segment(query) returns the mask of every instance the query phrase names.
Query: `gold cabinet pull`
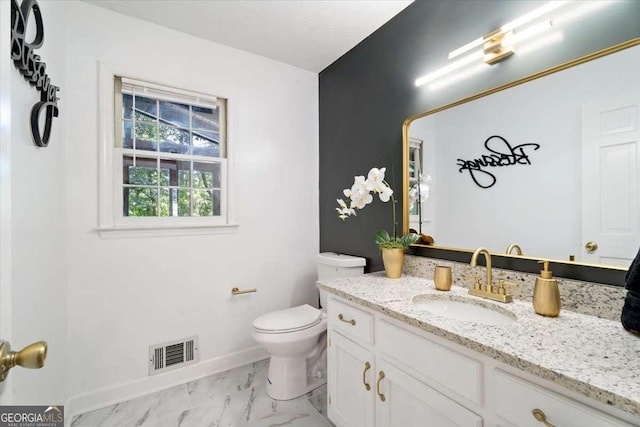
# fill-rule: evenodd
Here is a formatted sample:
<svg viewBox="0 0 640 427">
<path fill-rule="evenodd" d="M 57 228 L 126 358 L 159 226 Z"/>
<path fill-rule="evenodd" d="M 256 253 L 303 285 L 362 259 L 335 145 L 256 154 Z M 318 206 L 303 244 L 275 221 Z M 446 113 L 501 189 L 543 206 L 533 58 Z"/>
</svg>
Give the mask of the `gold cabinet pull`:
<svg viewBox="0 0 640 427">
<path fill-rule="evenodd" d="M 350 323 L 353 327 L 354 325 L 355 327 L 356 323 L 355 319 L 346 320 L 343 315 L 344 314 L 339 314 L 338 317 L 338 319 L 346 323 Z"/>
<path fill-rule="evenodd" d="M 370 362 L 366 361 L 365 366 L 363 373 L 363 383 L 365 387 L 366 390 L 369 391 L 371 389 L 370 384 L 369 385 L 366 381 L 366 375 L 367 371 L 371 368 L 371 366 Z"/>
<path fill-rule="evenodd" d="M 594 252 L 598 249 L 598 245 L 596 242 L 590 241 L 585 244 L 585 249 L 589 252 Z"/>
<path fill-rule="evenodd" d="M 233 288 L 232 288 L 231 292 L 233 296 L 244 294 L 257 292 L 257 289 L 255 288 L 243 290 L 238 289 L 240 288 L 235 287 Z"/>
<path fill-rule="evenodd" d="M 386 398 L 384 394 L 380 392 L 380 384 L 381 382 L 385 377 L 384 371 L 380 371 L 379 374 L 376 387 L 377 389 L 377 393 L 381 401 L 383 402 L 387 399 Z"/>
<path fill-rule="evenodd" d="M 547 427 L 555 427 L 554 425 L 550 423 L 546 420 L 546 416 L 543 411 L 537 408 L 533 410 L 532 409 L 532 414 L 536 420 L 541 422 L 542 423 Z"/>
</svg>

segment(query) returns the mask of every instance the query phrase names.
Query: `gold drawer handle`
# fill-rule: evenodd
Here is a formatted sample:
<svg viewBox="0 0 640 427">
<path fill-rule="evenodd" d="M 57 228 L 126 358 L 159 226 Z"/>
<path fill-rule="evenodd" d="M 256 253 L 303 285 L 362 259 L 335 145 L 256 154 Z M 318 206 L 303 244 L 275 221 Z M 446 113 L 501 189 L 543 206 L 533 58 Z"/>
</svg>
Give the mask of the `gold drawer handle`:
<svg viewBox="0 0 640 427">
<path fill-rule="evenodd" d="M 377 387 L 377 393 L 381 401 L 383 402 L 387 399 L 386 398 L 384 394 L 380 392 L 380 384 L 381 382 L 385 377 L 384 371 L 380 371 L 379 374 L 378 381 L 377 379 L 377 384 L 376 389 Z"/>
<path fill-rule="evenodd" d="M 338 317 L 338 319 L 346 323 L 350 323 L 353 327 L 354 325 L 355 327 L 356 323 L 355 319 L 346 320 L 343 315 L 344 314 L 339 314 Z"/>
<path fill-rule="evenodd" d="M 257 289 L 255 288 L 243 290 L 238 289 L 240 288 L 234 287 L 231 291 L 232 295 L 236 296 L 237 295 L 252 293 L 257 292 Z"/>
<path fill-rule="evenodd" d="M 542 410 L 535 408 L 537 409 L 532 410 L 532 414 L 536 420 L 541 422 L 542 423 L 547 427 L 555 427 L 554 425 L 546 421 L 546 416 Z"/>
<path fill-rule="evenodd" d="M 367 361 L 365 364 L 365 368 L 363 372 L 363 383 L 364 385 L 366 390 L 368 391 L 371 389 L 370 384 L 369 385 L 366 381 L 366 375 L 367 371 L 371 368 L 371 366 L 370 362 Z"/>
</svg>

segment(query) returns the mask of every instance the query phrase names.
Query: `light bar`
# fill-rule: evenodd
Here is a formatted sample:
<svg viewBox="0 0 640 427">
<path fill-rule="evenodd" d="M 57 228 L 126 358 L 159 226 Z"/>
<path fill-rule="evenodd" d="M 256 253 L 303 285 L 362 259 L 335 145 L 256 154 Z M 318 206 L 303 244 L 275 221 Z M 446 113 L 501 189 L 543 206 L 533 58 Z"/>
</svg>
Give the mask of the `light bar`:
<svg viewBox="0 0 640 427">
<path fill-rule="evenodd" d="M 502 26 L 500 29 L 502 33 L 506 33 L 552 11 L 557 9 L 569 3 L 568 1 L 550 1 L 544 5 L 510 22 Z M 463 46 L 452 51 L 447 55 L 449 60 L 469 51 L 475 47 L 483 45 L 484 41 L 483 37 L 480 37 L 468 43 Z"/>
<path fill-rule="evenodd" d="M 418 87 L 437 78 L 447 74 L 468 64 L 476 60 L 482 60 L 484 56 L 483 50 L 479 50 L 452 63 L 431 73 L 426 75 L 419 78 L 415 81 L 415 85 Z"/>
</svg>

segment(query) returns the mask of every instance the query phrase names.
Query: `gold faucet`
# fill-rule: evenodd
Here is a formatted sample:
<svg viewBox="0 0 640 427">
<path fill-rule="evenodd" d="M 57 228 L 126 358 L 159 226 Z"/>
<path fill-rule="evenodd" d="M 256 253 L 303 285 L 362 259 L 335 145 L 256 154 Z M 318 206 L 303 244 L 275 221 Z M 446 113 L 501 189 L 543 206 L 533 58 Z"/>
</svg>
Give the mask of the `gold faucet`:
<svg viewBox="0 0 640 427">
<path fill-rule="evenodd" d="M 516 255 L 522 255 L 523 253 L 521 247 L 517 244 L 513 244 L 509 245 L 506 251 L 506 254 L 510 255 L 515 248 L 516 251 Z"/>
<path fill-rule="evenodd" d="M 492 275 L 491 254 L 487 249 L 480 247 L 472 254 L 470 265 L 476 268 L 478 255 L 482 254 L 485 256 L 486 264 L 486 283 L 483 290 L 483 288 L 478 277 L 476 276 L 474 287 L 467 292 L 471 295 L 506 303 L 512 302 L 513 300 L 512 296 L 507 293 L 505 285 L 516 286 L 512 283 L 508 283 L 503 280 L 499 280 L 499 284 L 495 292 L 492 280 Z"/>
</svg>

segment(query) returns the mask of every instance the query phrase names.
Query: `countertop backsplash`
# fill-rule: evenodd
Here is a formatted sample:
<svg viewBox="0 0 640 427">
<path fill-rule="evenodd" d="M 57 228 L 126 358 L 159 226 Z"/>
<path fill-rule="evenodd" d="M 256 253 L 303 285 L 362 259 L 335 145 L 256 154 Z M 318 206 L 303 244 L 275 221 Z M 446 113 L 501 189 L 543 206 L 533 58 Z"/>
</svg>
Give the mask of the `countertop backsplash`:
<svg viewBox="0 0 640 427">
<path fill-rule="evenodd" d="M 619 320 L 626 293 L 625 288 L 565 279 L 557 277 L 561 298 L 561 309 L 615 321 Z M 468 264 L 410 255 L 405 256 L 404 274 L 433 280 L 435 265 L 451 266 L 452 270 L 453 281 L 455 285 L 471 288 L 474 284 L 472 277 L 476 274 L 480 275 L 483 284 L 486 280 L 486 270 L 483 266 L 472 267 Z M 494 283 L 499 279 L 504 279 L 509 282 L 516 283 L 517 287 L 511 287 L 509 291 L 515 299 L 532 301 L 535 278 L 539 275 L 502 269 L 492 268 Z"/>
</svg>

